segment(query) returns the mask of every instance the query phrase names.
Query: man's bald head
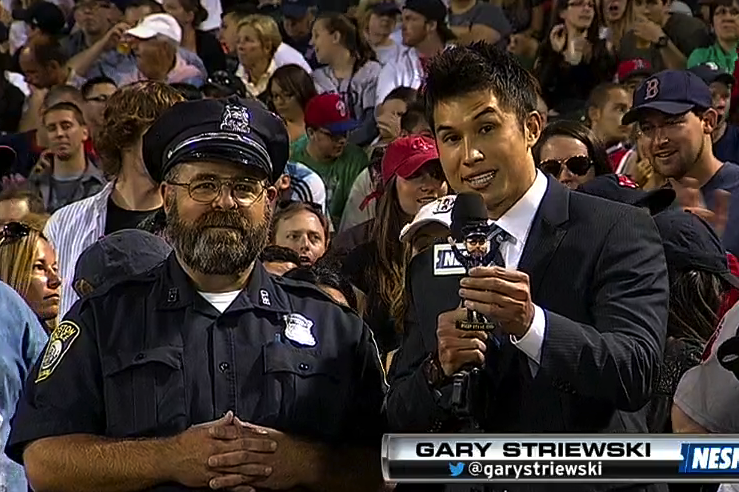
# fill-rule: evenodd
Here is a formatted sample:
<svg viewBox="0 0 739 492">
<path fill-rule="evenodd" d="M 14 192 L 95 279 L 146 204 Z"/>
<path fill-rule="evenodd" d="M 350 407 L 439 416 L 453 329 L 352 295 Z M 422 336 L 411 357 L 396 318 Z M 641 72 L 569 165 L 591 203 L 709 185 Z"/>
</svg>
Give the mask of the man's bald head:
<svg viewBox="0 0 739 492">
<path fill-rule="evenodd" d="M 64 83 L 67 74 L 66 65 L 68 58 L 58 41 L 48 37 L 40 36 L 32 39 L 21 50 L 19 57 L 19 63 L 27 82 L 36 88 L 48 88 Z"/>
</svg>

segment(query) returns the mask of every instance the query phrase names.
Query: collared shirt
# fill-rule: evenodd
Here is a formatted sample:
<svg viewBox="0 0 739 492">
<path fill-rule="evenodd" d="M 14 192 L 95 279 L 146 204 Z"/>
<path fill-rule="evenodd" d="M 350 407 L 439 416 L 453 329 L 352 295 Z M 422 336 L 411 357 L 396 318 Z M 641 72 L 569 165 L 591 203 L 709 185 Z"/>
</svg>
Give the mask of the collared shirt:
<svg viewBox="0 0 739 492">
<path fill-rule="evenodd" d="M 10 430 L 10 421 L 28 375 L 44 347 L 48 338 L 37 316 L 15 290 L 0 280 L 0 354 L 0 372 L 2 379 L 0 386 L 0 446 L 5 447 Z M 0 454 L 0 489 L 9 492 L 25 492 L 29 490 L 26 482 L 24 469 L 7 458 L 4 454 Z"/>
<path fill-rule="evenodd" d="M 88 158 L 85 170 L 80 176 L 70 181 L 64 181 L 56 180 L 53 176 L 53 168 L 41 174 L 34 174 L 29 179 L 30 186 L 41 195 L 48 213 L 52 213 L 64 206 L 91 196 L 100 192 L 107 182 L 103 173 Z M 68 184 L 69 189 L 67 193 L 61 192 L 60 187 Z"/>
<path fill-rule="evenodd" d="M 512 237 L 501 245 L 501 252 L 507 269 L 517 269 L 535 217 L 546 192 L 548 185 L 547 178 L 538 170 L 534 182 L 526 193 L 507 211 L 494 223 L 500 227 Z M 531 326 L 525 335 L 519 339 L 511 336 L 511 341 L 516 347 L 527 355 L 532 373 L 536 372 L 540 363 L 542 347 L 546 330 L 546 318 L 542 309 L 534 304 L 534 316 Z"/>
<path fill-rule="evenodd" d="M 255 97 L 257 97 L 266 91 L 269 80 L 276 69 L 278 68 L 273 57 L 265 73 L 256 81 L 252 81 L 248 72 L 244 69 L 243 65 L 240 65 L 236 75 L 241 78 L 245 85 L 248 93 Z"/>
<path fill-rule="evenodd" d="M 114 188 L 114 182 L 110 182 L 97 194 L 63 207 L 55 212 L 48 221 L 43 232 L 54 247 L 56 253 L 62 285 L 59 313 L 59 319 L 65 316 L 74 303 L 79 299 L 72 287 L 72 283 L 77 260 L 84 250 L 104 235 L 108 200 Z"/>
<path fill-rule="evenodd" d="M 164 263 L 148 271 L 97 291 L 75 305 L 57 331 L 68 334 L 58 345 L 63 351 L 49 354 L 45 370 L 35 367 L 13 418 L 7 456 L 20 461 L 25 444 L 49 436 L 82 433 L 115 438 L 160 437 L 175 435 L 197 424 L 217 419 L 230 410 L 242 420 L 329 444 L 355 445 L 379 442 L 383 430 L 382 405 L 387 384 L 371 332 L 354 311 L 339 305 L 313 285 L 270 275 L 257 260 L 247 284 L 222 313 L 199 293 L 173 253 Z M 189 488 L 172 484 L 167 491 L 185 491 Z"/>
</svg>

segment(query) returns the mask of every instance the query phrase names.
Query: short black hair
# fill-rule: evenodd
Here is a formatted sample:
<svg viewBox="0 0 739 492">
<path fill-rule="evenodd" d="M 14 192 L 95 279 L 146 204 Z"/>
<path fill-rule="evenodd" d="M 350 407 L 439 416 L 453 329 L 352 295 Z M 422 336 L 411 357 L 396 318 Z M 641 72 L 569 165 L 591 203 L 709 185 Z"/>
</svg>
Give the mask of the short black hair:
<svg viewBox="0 0 739 492">
<path fill-rule="evenodd" d="M 228 15 L 233 15 L 236 19 L 241 20 L 250 15 L 254 15 L 260 13 L 256 6 L 248 3 L 235 3 L 223 9 L 222 18 Z"/>
<path fill-rule="evenodd" d="M 428 68 L 424 96 L 427 117 L 433 132 L 435 128 L 433 116 L 434 109 L 442 101 L 480 91 L 493 91 L 502 108 L 515 113 L 520 123 L 523 124 L 528 115 L 537 109 L 538 84 L 532 75 L 521 66 L 514 56 L 488 42 L 476 42 L 469 45 L 448 48 L 432 59 Z"/>
<path fill-rule="evenodd" d="M 338 290 L 346 298 L 347 302 L 352 309 L 358 310 L 358 301 L 354 289 L 347 279 L 343 276 L 336 260 L 324 257 L 317 261 L 314 265 L 295 268 L 285 273 L 283 277 L 307 282 L 319 286 L 326 286 Z"/>
<path fill-rule="evenodd" d="M 47 108 L 43 111 L 42 117 L 42 121 L 45 121 L 46 116 L 52 112 L 61 111 L 69 111 L 73 113 L 79 125 L 84 126 L 86 125 L 85 121 L 84 116 L 81 110 L 76 104 L 69 102 L 59 102 Z"/>
<path fill-rule="evenodd" d="M 40 66 L 47 67 L 52 63 L 56 62 L 60 67 L 64 67 L 69 60 L 69 58 L 58 39 L 52 38 L 40 37 L 28 43 L 27 47 L 31 50 L 36 61 Z"/>
<path fill-rule="evenodd" d="M 400 100 L 406 103 L 406 104 L 410 104 L 416 101 L 418 96 L 418 91 L 410 87 L 402 86 L 394 88 L 384 99 L 382 103 L 392 100 Z"/>
<path fill-rule="evenodd" d="M 200 89 L 195 86 L 191 84 L 183 83 L 171 83 L 170 86 L 176 90 L 188 101 L 194 101 L 203 99 L 203 94 Z"/>
<path fill-rule="evenodd" d="M 408 105 L 405 113 L 401 116 L 400 123 L 401 129 L 409 134 L 421 123 L 426 121 L 426 108 L 422 102 L 417 101 Z"/>
<path fill-rule="evenodd" d="M 260 260 L 263 262 L 275 262 L 292 263 L 299 266 L 301 262 L 299 254 L 293 250 L 285 247 L 274 245 L 266 246 L 260 255 Z"/>
<path fill-rule="evenodd" d="M 81 87 L 80 90 L 82 96 L 86 98 L 95 86 L 103 84 L 109 84 L 118 87 L 114 80 L 109 77 L 105 76 L 97 76 L 87 80 Z"/>
</svg>

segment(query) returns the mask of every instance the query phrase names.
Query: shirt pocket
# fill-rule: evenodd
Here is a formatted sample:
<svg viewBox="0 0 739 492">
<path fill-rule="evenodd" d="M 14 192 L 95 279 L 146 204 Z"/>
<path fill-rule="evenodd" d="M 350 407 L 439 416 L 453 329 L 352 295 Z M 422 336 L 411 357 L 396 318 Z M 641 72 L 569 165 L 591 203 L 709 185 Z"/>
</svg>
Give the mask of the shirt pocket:
<svg viewBox="0 0 739 492">
<path fill-rule="evenodd" d="M 139 436 L 138 437 L 171 435 L 184 430 L 187 426 L 186 395 L 183 368 L 183 348 L 166 346 L 112 354 L 104 357 L 102 363 L 108 436 L 115 437 Z"/>
<path fill-rule="evenodd" d="M 327 439 L 339 436 L 343 423 L 343 410 L 346 406 L 346 389 L 341 367 L 337 359 L 331 359 L 310 349 L 300 349 L 283 342 L 271 342 L 263 347 L 264 373 L 264 383 L 262 403 L 269 407 L 265 413 L 276 417 L 276 425 L 299 434 Z"/>
</svg>

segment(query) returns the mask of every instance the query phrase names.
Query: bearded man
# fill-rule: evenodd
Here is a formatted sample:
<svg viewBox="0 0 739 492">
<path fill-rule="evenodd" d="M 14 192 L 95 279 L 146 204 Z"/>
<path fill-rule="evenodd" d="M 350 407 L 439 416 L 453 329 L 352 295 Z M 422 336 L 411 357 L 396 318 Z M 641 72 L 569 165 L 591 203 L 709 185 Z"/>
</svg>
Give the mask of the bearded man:
<svg viewBox="0 0 739 492">
<path fill-rule="evenodd" d="M 143 154 L 148 173 L 160 184 L 167 219 L 166 234 L 175 250 L 165 262 L 149 271 L 97 291 L 76 304 L 51 337 L 44 355 L 34 368 L 14 418 L 7 453 L 25 466 L 33 490 L 76 491 L 299 490 L 378 490 L 381 483 L 378 455 L 382 432 L 381 408 L 386 385 L 372 334 L 352 310 L 339 305 L 314 286 L 268 274 L 257 257 L 267 241 L 275 181 L 282 175 L 288 156 L 288 133 L 282 121 L 258 102 L 233 99 L 178 103 L 163 114 L 144 135 Z"/>
</svg>

